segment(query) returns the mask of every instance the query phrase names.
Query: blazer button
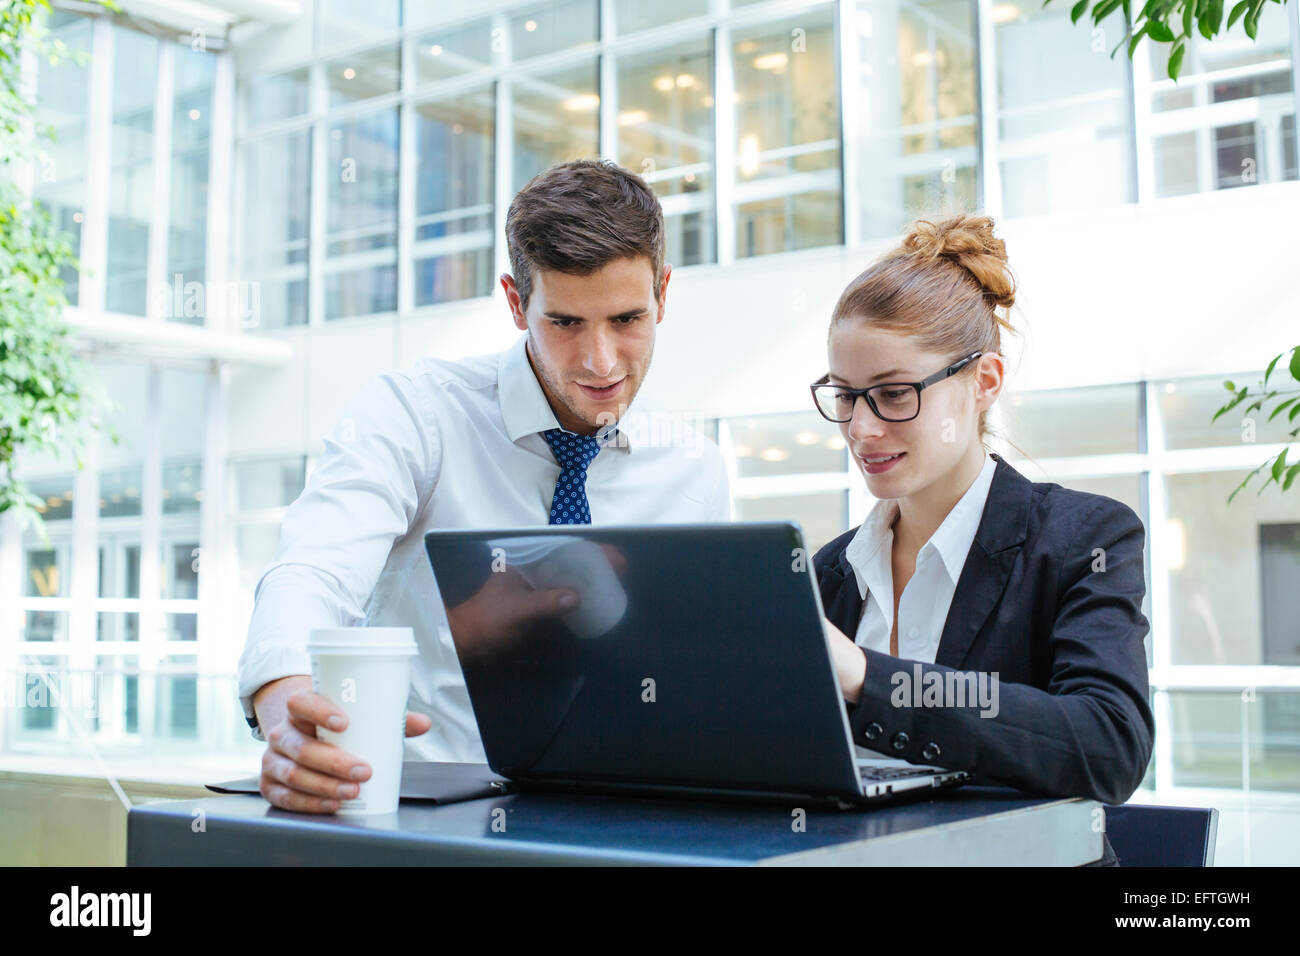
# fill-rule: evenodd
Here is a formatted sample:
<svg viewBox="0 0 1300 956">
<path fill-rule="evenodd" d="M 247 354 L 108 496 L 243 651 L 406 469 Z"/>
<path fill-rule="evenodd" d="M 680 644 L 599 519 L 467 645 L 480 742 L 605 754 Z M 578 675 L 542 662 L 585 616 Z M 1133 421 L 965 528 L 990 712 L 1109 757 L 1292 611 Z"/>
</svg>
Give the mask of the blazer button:
<svg viewBox="0 0 1300 956">
<path fill-rule="evenodd" d="M 900 731 L 891 738 L 891 746 L 897 751 L 903 751 L 908 745 L 910 738 L 905 732 Z"/>
<path fill-rule="evenodd" d="M 865 738 L 869 740 L 875 740 L 883 733 L 883 729 L 879 723 L 873 722 L 866 727 L 863 732 Z"/>
<path fill-rule="evenodd" d="M 941 754 L 941 750 L 938 744 L 932 741 L 926 744 L 922 752 L 922 757 L 928 761 L 937 760 Z"/>
</svg>

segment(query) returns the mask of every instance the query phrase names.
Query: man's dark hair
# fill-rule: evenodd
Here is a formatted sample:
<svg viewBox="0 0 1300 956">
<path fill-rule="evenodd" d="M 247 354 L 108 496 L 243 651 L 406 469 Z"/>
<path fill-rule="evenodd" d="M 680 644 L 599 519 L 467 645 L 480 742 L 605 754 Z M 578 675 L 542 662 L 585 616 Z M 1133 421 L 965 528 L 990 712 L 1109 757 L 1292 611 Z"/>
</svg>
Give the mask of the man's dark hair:
<svg viewBox="0 0 1300 956">
<path fill-rule="evenodd" d="M 652 263 L 655 298 L 658 302 L 665 255 L 663 212 L 655 193 L 639 176 L 607 160 L 578 160 L 554 166 L 536 176 L 514 197 L 506 217 L 507 247 L 522 310 L 527 308 L 533 285 L 533 270 L 540 269 L 584 277 L 619 259 L 644 255 Z"/>
</svg>

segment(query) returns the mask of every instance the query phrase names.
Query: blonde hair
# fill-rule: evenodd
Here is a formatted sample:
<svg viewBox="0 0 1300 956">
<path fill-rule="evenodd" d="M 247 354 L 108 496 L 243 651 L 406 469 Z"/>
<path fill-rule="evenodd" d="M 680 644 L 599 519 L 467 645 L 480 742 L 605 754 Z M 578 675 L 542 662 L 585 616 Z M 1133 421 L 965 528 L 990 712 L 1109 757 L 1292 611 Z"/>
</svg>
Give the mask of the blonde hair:
<svg viewBox="0 0 1300 956">
<path fill-rule="evenodd" d="M 1016 332 L 1008 317 L 1015 300 L 1015 279 L 1009 268 L 1004 242 L 993 234 L 994 222 L 990 217 L 961 215 L 938 221 L 916 220 L 899 246 L 877 260 L 846 287 L 833 310 L 830 331 L 847 318 L 855 318 L 882 329 L 914 337 L 922 350 L 959 358 L 977 351 L 1001 354 L 1001 331 Z M 986 410 L 979 415 L 979 433 L 982 440 L 989 432 Z"/>
</svg>

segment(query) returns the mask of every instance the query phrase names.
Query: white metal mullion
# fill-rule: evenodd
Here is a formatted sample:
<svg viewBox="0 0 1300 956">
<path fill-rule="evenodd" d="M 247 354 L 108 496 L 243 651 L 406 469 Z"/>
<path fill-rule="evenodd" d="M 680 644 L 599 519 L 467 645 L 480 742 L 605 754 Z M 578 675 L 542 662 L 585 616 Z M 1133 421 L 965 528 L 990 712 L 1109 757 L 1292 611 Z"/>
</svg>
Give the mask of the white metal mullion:
<svg viewBox="0 0 1300 956">
<path fill-rule="evenodd" d="M 149 362 L 141 495 L 141 545 L 140 566 L 139 665 L 142 673 L 138 685 L 138 729 L 144 740 L 152 736 L 156 682 L 154 675 L 160 662 L 165 619 L 159 603 L 162 595 L 161 508 L 162 501 L 161 392 L 162 368 L 157 362 Z"/>
<path fill-rule="evenodd" d="M 717 26 L 714 32 L 714 77 L 715 197 L 715 233 L 717 244 L 717 265 L 727 265 L 735 262 L 735 211 L 732 204 L 735 182 L 735 132 L 734 73 L 731 49 L 731 27 L 724 23 Z"/>
<path fill-rule="evenodd" d="M 110 20 L 106 16 L 95 19 L 92 35 L 92 58 L 90 62 L 88 82 L 86 160 L 84 211 L 79 258 L 81 263 L 78 290 L 78 307 L 90 314 L 101 313 L 106 306 L 107 245 L 111 159 L 114 37 Z"/>
<path fill-rule="evenodd" d="M 859 151 L 862 135 L 860 127 L 859 48 L 857 35 L 856 0 L 837 0 L 834 11 L 834 34 L 839 40 L 838 46 L 842 187 L 842 198 L 845 246 L 854 248 L 861 242 L 862 226 L 862 214 L 859 195 Z"/>
<path fill-rule="evenodd" d="M 1148 536 L 1151 559 L 1151 626 L 1153 671 L 1165 673 L 1172 664 L 1170 617 L 1170 579 L 1167 557 L 1169 546 L 1167 501 L 1165 493 L 1162 453 L 1165 447 L 1164 430 L 1156 383 L 1147 381 L 1145 407 L 1146 448 L 1150 467 L 1147 472 L 1148 492 Z M 1174 754 L 1171 699 L 1168 689 L 1157 689 L 1154 694 L 1153 706 L 1156 729 L 1154 746 L 1156 783 L 1157 789 L 1172 786 Z"/>
<path fill-rule="evenodd" d="M 232 53 L 217 54 L 215 78 L 211 107 L 209 177 L 205 255 L 205 324 L 210 328 L 225 332 L 235 332 L 242 324 L 236 308 L 244 299 L 230 291 L 223 295 L 213 296 L 210 292 L 215 288 L 233 290 L 235 262 L 230 253 L 233 246 L 232 209 L 234 152 L 233 147 L 234 112 L 234 71 Z M 213 299 L 219 303 L 221 309 L 213 310 Z"/>
<path fill-rule="evenodd" d="M 496 276 L 511 273 L 512 269 L 505 240 L 506 217 L 513 195 L 513 79 L 504 72 L 495 84 L 495 104 L 493 161 L 494 171 L 494 255 Z M 511 57 L 509 22 L 505 15 L 494 16 L 492 29 L 494 66 L 502 69 Z M 499 285 L 494 281 L 494 295 L 499 294 Z"/>
<path fill-rule="evenodd" d="M 1156 198 L 1156 187 L 1154 167 L 1154 141 L 1152 133 L 1152 80 L 1150 67 L 1149 46 L 1153 41 L 1146 37 L 1139 44 L 1131 63 L 1135 149 L 1136 147 L 1137 199 L 1139 204 L 1149 203 Z"/>
<path fill-rule="evenodd" d="M 69 618 L 69 639 L 72 649 L 71 666 L 93 667 L 93 661 L 86 658 L 96 639 L 94 601 L 98 591 L 97 546 L 99 499 L 99 442 L 91 441 L 87 447 L 85 467 L 79 468 L 74 477 L 72 544 L 70 551 L 70 595 L 72 602 Z"/>
<path fill-rule="evenodd" d="M 324 266 L 326 259 L 326 242 L 329 186 L 332 182 L 329 158 L 328 122 L 320 118 L 312 126 L 310 145 L 311 167 L 309 202 L 308 285 L 308 326 L 319 327 L 324 323 Z M 324 114 L 327 97 L 325 63 L 314 63 L 310 71 L 311 102 L 313 114 Z M 339 171 L 334 169 L 333 174 L 338 175 Z"/>
<path fill-rule="evenodd" d="M 226 401 L 230 374 L 229 365 L 213 362 L 208 369 L 201 489 L 197 594 L 198 608 L 197 637 L 198 669 L 200 674 L 224 672 L 233 661 L 227 651 L 233 646 L 228 639 L 238 625 L 231 617 L 228 604 L 221 599 L 232 592 L 233 582 L 226 577 L 231 538 L 227 533 L 225 498 L 227 439 Z M 201 713 L 206 711 L 201 702 Z"/>
<path fill-rule="evenodd" d="M 598 120 L 598 153 L 603 158 L 619 163 L 619 135 L 617 119 L 618 107 L 618 86 L 616 57 L 608 48 L 604 48 L 599 57 L 598 93 L 599 97 Z M 600 40 L 602 44 L 609 44 L 614 38 L 614 0 L 600 0 L 599 16 Z"/>
<path fill-rule="evenodd" d="M 999 133 L 995 23 L 993 16 L 993 0 L 976 0 L 975 7 L 978 60 L 978 105 L 981 157 L 979 172 L 982 185 L 982 205 L 985 213 L 999 219 L 1003 216 L 1003 199 L 998 147 Z"/>
<path fill-rule="evenodd" d="M 174 85 L 174 60 L 175 44 L 164 40 L 159 43 L 155 92 L 153 130 L 153 184 L 146 273 L 146 317 L 152 320 L 177 319 L 183 316 L 167 316 L 175 293 L 164 296 L 160 290 L 174 279 L 167 274 L 171 207 L 170 194 L 171 143 Z M 187 279 L 182 276 L 176 280 L 182 288 Z"/>
<path fill-rule="evenodd" d="M 401 45 L 399 54 L 401 73 L 400 87 L 404 97 L 399 107 L 398 144 L 397 251 L 396 277 L 397 281 L 397 311 L 399 315 L 407 315 L 414 307 L 414 269 L 413 252 L 416 210 L 418 164 L 416 131 L 418 124 L 418 114 L 408 95 L 415 86 L 416 41 L 408 37 Z M 394 355 L 394 362 L 400 362 L 400 356 Z"/>
</svg>

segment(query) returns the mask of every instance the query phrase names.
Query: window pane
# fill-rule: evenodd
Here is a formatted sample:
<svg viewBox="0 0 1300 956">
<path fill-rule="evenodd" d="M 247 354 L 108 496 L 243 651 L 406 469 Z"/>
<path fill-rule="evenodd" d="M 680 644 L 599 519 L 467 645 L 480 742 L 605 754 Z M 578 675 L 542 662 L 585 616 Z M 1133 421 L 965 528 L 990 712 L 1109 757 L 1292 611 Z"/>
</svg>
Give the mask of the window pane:
<svg viewBox="0 0 1300 956">
<path fill-rule="evenodd" d="M 330 175 L 328 194 L 327 230 L 328 234 L 325 318 L 334 319 L 396 310 L 396 250 L 398 147 L 398 120 L 396 108 L 331 125 L 329 133 Z"/>
<path fill-rule="evenodd" d="M 200 564 L 200 554 L 197 540 L 181 542 L 174 542 L 167 546 L 165 552 L 167 556 L 164 571 L 164 579 L 163 598 L 168 599 L 198 599 L 198 575 Z M 171 639 L 188 639 L 174 637 Z"/>
<path fill-rule="evenodd" d="M 216 67 L 216 54 L 194 50 L 188 42 L 174 49 L 174 103 L 172 125 L 171 209 L 166 279 L 174 292 L 162 313 L 169 319 L 200 325 L 204 324 L 208 311 L 208 300 L 205 294 L 181 300 L 186 306 L 176 315 L 174 290 L 178 284 L 183 292 L 191 290 L 189 283 L 204 283 L 206 278 L 206 245 L 210 150 L 211 114 Z"/>
<path fill-rule="evenodd" d="M 1174 786 L 1236 788 L 1243 787 L 1243 756 L 1249 760 L 1251 789 L 1293 792 L 1300 788 L 1300 694 L 1293 690 L 1256 691 L 1253 700 L 1244 700 L 1240 691 L 1223 692 L 1189 691 L 1170 693 L 1174 763 Z"/>
<path fill-rule="evenodd" d="M 156 674 L 152 675 L 155 694 L 155 712 L 154 733 L 161 738 L 193 738 L 197 736 L 197 658 L 193 655 L 173 655 L 165 660 Z"/>
<path fill-rule="evenodd" d="M 1237 43 L 1223 36 L 1210 43 L 1194 31 L 1186 46 L 1178 84 L 1166 79 L 1170 44 L 1146 43 L 1154 83 L 1152 97 L 1152 140 L 1157 196 L 1170 196 L 1296 178 L 1295 147 L 1295 103 L 1293 91 L 1288 7 L 1264 3 L 1255 42 L 1248 42 L 1238 33 Z"/>
<path fill-rule="evenodd" d="M 1212 423 L 1214 413 L 1231 399 L 1232 395 L 1224 386 L 1225 376 L 1162 382 L 1156 388 L 1167 448 L 1176 449 L 1258 443 L 1288 442 L 1290 433 L 1300 421 L 1289 421 L 1286 410 L 1270 423 L 1267 416 L 1278 403 L 1273 399 L 1261 409 L 1245 414 L 1251 403 L 1246 401 Z M 1262 371 L 1232 377 L 1239 390 L 1248 384 L 1255 393 L 1263 376 Z M 1271 388 L 1286 389 L 1286 384 L 1279 384 L 1276 372 L 1270 383 Z M 1283 368 L 1281 382 L 1287 382 Z"/>
<path fill-rule="evenodd" d="M 309 190 L 311 163 L 311 130 L 302 130 L 282 136 L 249 142 L 243 148 L 244 176 L 243 240 L 243 275 L 256 286 L 259 312 L 252 323 L 268 329 L 307 323 L 307 272 L 309 233 Z"/>
<path fill-rule="evenodd" d="M 1133 383 L 1111 386 L 1021 392 L 1008 395 L 996 407 L 1003 424 L 1001 429 L 1016 447 L 1007 458 L 1021 458 L 1023 454 L 1035 458 L 1042 458 L 1139 452 L 1141 387 Z"/>
<path fill-rule="evenodd" d="M 493 62 L 492 34 L 489 20 L 484 19 L 460 24 L 422 36 L 417 41 L 414 56 L 417 85 L 460 76 L 485 68 Z"/>
<path fill-rule="evenodd" d="M 72 518 L 74 475 L 67 475 L 33 479 L 23 479 L 24 483 L 32 493 L 43 501 L 43 505 L 35 507 L 46 522 L 68 520 Z"/>
<path fill-rule="evenodd" d="M 415 107 L 418 158 L 414 256 L 416 306 L 492 294 L 494 216 L 493 211 L 494 99 L 492 86 L 459 95 L 453 100 L 421 104 Z"/>
<path fill-rule="evenodd" d="M 541 76 L 522 76 L 515 78 L 513 85 L 514 170 L 513 188 L 516 192 L 524 187 L 534 176 L 555 164 L 581 158 L 595 158 L 598 154 L 598 95 L 597 69 L 594 61 L 587 65 Z"/>
<path fill-rule="evenodd" d="M 164 514 L 195 513 L 199 511 L 202 493 L 201 488 L 202 465 L 199 459 L 163 463 L 163 487 L 162 494 Z M 198 427 L 202 428 L 201 419 Z"/>
<path fill-rule="evenodd" d="M 107 598 L 139 598 L 140 561 L 141 547 L 138 543 L 127 543 L 124 538 L 115 535 L 103 541 L 99 550 L 99 596 Z M 118 638 L 104 638 L 100 639 L 122 639 Z"/>
<path fill-rule="evenodd" d="M 836 427 L 822 419 L 815 411 L 729 419 L 733 453 L 736 459 L 738 477 L 811 473 L 844 472 L 848 466 L 844 440 Z"/>
<path fill-rule="evenodd" d="M 266 567 L 274 557 L 278 544 L 280 532 L 280 525 L 268 524 L 240 525 L 236 530 L 235 543 L 238 556 L 240 589 L 251 599 L 257 583 Z"/>
<path fill-rule="evenodd" d="M 139 641 L 139 615 L 135 612 L 102 612 L 97 613 L 97 641 Z"/>
<path fill-rule="evenodd" d="M 197 641 L 197 613 L 169 613 L 165 616 L 165 640 L 170 641 Z"/>
<path fill-rule="evenodd" d="M 974 6 L 964 0 L 924 0 L 912 4 L 860 2 L 852 13 L 857 42 L 860 73 L 858 83 L 860 137 L 857 186 L 861 200 L 861 227 L 865 238 L 893 236 L 914 218 L 973 210 L 976 204 L 977 138 L 977 91 Z"/>
<path fill-rule="evenodd" d="M 323 48 L 356 45 L 370 39 L 377 39 L 397 33 L 401 25 L 401 0 L 316 0 L 315 7 L 317 22 L 318 49 Z"/>
<path fill-rule="evenodd" d="M 66 642 L 69 638 L 69 613 L 65 611 L 27 610 L 25 614 L 25 625 L 21 640 L 31 642 Z M 48 658 L 49 661 L 57 661 L 59 658 Z"/>
<path fill-rule="evenodd" d="M 154 112 L 159 53 L 157 39 L 140 31 L 114 26 L 113 104 L 110 181 L 106 305 L 109 311 L 142 316 L 146 313 L 148 244 L 154 185 L 153 148 Z"/>
<path fill-rule="evenodd" d="M 1280 634 L 1265 633 L 1265 621 L 1285 620 L 1285 608 L 1295 608 L 1296 579 L 1286 571 L 1298 557 L 1280 540 L 1274 527 L 1300 523 L 1300 495 L 1279 493 L 1274 487 L 1260 496 L 1249 490 L 1237 496 L 1229 507 L 1225 500 L 1249 471 L 1170 475 L 1164 479 L 1169 519 L 1166 527 L 1173 664 L 1249 665 L 1296 662 L 1294 618 Z M 1250 488 L 1258 488 L 1258 476 Z"/>
<path fill-rule="evenodd" d="M 1129 156 L 1128 64 L 1124 57 L 1108 55 L 1118 38 L 1095 37 L 1071 21 L 1067 4 L 1045 6 L 1033 0 L 1012 0 L 994 9 L 998 73 L 1000 164 L 1005 216 L 1018 217 L 1131 201 L 1133 194 Z"/>
<path fill-rule="evenodd" d="M 49 688 L 51 682 L 57 691 L 63 684 L 61 677 L 66 668 L 67 660 L 60 656 L 41 656 L 36 659 L 37 667 L 22 663 L 15 672 L 19 675 L 19 686 L 23 692 L 21 730 L 26 731 L 54 731 L 57 726 L 58 706 L 54 695 Z M 42 671 L 49 679 L 49 683 L 42 675 Z"/>
<path fill-rule="evenodd" d="M 839 102 L 834 66 L 836 58 L 829 8 L 773 24 L 737 31 L 732 44 L 736 90 L 736 256 L 740 258 L 842 242 L 840 183 Z"/>
<path fill-rule="evenodd" d="M 139 517 L 141 513 L 141 503 L 142 467 L 136 466 L 127 468 L 100 472 L 99 477 L 100 493 L 99 514 L 101 518 L 118 517 Z"/>
<path fill-rule="evenodd" d="M 25 551 L 24 586 L 24 595 L 31 597 L 59 597 L 68 595 L 68 583 L 69 569 L 60 565 L 67 560 L 67 551 L 59 547 L 46 547 L 29 544 Z"/>
<path fill-rule="evenodd" d="M 237 501 L 236 510 L 243 511 L 286 506 L 294 501 L 302 492 L 305 482 L 305 457 L 298 456 L 294 458 L 239 462 L 234 465 Z"/>
<path fill-rule="evenodd" d="M 53 65 L 44 57 L 37 57 L 38 68 L 36 106 L 40 121 L 53 127 L 55 140 L 43 144 L 36 168 L 34 194 L 47 206 L 57 227 L 70 236 L 73 256 L 79 256 L 85 196 L 86 130 L 89 90 L 89 55 L 92 49 L 92 19 L 73 16 L 60 22 L 51 17 L 51 39 L 64 43 L 69 54 Z M 78 272 L 69 266 L 61 270 L 68 302 L 75 305 L 78 301 Z M 85 54 L 85 62 L 78 62 L 78 54 Z"/>
<path fill-rule="evenodd" d="M 400 58 L 399 47 L 394 44 L 345 56 L 326 65 L 330 108 L 394 92 L 400 88 Z"/>
<path fill-rule="evenodd" d="M 713 66 L 710 40 L 705 37 L 675 47 L 618 59 L 619 164 L 641 175 L 655 190 L 664 205 L 667 261 L 673 265 L 688 265 L 715 261 L 713 221 Z"/>
<path fill-rule="evenodd" d="M 710 11 L 710 0 L 662 0 L 649 4 L 641 0 L 614 0 L 613 9 L 615 30 L 621 35 L 635 32 L 694 17 L 707 15 Z"/>
<path fill-rule="evenodd" d="M 801 495 L 785 495 L 756 498 L 736 497 L 738 521 L 796 521 L 803 529 L 805 545 L 811 554 L 848 529 L 848 495 L 845 490 Z"/>
<path fill-rule="evenodd" d="M 554 2 L 529 5 L 511 15 L 510 38 L 512 60 L 518 61 L 595 42 L 598 38 L 598 13 L 596 0 L 568 0 L 568 2 Z"/>
<path fill-rule="evenodd" d="M 251 127 L 304 114 L 309 110 L 310 100 L 309 72 L 306 68 L 271 75 L 252 77 L 241 86 L 241 102 L 245 125 Z"/>
</svg>

